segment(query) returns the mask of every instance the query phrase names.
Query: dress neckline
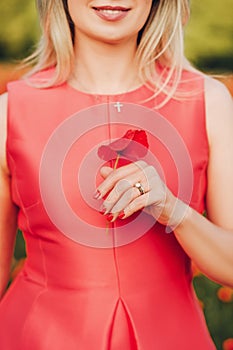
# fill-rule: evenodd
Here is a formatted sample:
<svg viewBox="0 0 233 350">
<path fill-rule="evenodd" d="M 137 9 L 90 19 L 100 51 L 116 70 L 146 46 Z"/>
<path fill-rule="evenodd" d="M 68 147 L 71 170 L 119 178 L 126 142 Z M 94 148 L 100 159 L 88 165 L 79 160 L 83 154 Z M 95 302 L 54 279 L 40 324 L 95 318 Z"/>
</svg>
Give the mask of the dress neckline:
<svg viewBox="0 0 233 350">
<path fill-rule="evenodd" d="M 92 93 L 84 91 L 81 90 L 75 87 L 67 81 L 67 82 L 64 83 L 64 85 L 68 91 L 71 91 L 79 95 L 81 95 L 85 97 L 88 97 L 100 100 L 113 100 L 117 99 L 122 100 L 133 95 L 141 95 L 143 91 L 143 96 L 146 92 L 146 94 L 152 94 L 153 92 L 144 84 L 142 84 L 136 87 L 124 92 L 120 93 L 104 94 Z"/>
</svg>

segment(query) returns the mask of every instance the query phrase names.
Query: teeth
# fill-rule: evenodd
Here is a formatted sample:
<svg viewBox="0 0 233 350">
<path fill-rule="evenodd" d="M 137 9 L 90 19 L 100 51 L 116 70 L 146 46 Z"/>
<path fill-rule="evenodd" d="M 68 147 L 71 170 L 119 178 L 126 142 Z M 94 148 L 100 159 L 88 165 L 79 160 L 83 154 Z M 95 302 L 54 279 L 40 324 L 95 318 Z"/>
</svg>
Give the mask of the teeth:
<svg viewBox="0 0 233 350">
<path fill-rule="evenodd" d="M 100 11 L 107 14 L 118 14 L 122 12 L 123 11 L 117 10 L 110 10 L 104 9 Z"/>
</svg>

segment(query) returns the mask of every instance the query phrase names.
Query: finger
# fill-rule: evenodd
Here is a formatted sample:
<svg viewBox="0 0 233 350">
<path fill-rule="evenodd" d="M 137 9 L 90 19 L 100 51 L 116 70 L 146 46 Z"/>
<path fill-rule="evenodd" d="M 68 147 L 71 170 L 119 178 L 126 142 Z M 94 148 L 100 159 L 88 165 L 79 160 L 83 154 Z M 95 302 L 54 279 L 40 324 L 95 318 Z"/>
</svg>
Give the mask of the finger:
<svg viewBox="0 0 233 350">
<path fill-rule="evenodd" d="M 110 212 L 105 213 L 105 216 L 107 213 L 107 218 L 110 222 L 114 222 L 117 218 L 123 219 L 131 215 L 135 212 L 139 210 L 144 208 L 144 205 L 146 200 L 138 200 L 137 203 L 135 201 L 135 206 L 133 210 L 129 211 L 128 211 L 131 205 L 132 201 L 134 201 L 138 196 L 138 192 L 137 188 L 133 187 L 131 187 L 131 189 L 124 193 L 124 194 L 114 207 L 112 208 Z"/>
<path fill-rule="evenodd" d="M 112 213 L 112 209 L 116 204 L 124 193 L 131 189 L 132 187 L 131 183 L 126 179 L 123 179 L 117 182 L 117 183 L 110 192 L 109 194 L 103 203 L 103 208 L 105 208 L 105 214 L 110 212 L 111 211 Z"/>
<path fill-rule="evenodd" d="M 142 161 L 137 161 L 139 162 L 129 164 L 127 165 L 111 171 L 105 179 L 98 187 L 96 192 L 100 193 L 98 198 L 102 198 L 103 197 L 109 192 L 110 192 L 119 180 L 124 179 L 130 175 L 136 172 L 138 172 L 142 169 L 144 169 L 147 165 L 146 163 Z M 104 169 L 103 172 L 108 172 Z M 104 167 L 101 169 L 105 168 L 107 167 Z"/>
<path fill-rule="evenodd" d="M 128 207 L 131 202 L 137 198 L 137 197 L 142 196 L 137 188 L 133 186 L 131 186 L 120 198 L 112 208 L 111 211 L 112 214 L 118 214 L 123 211 L 124 211 L 124 209 Z"/>
<path fill-rule="evenodd" d="M 148 205 L 149 197 L 149 192 L 142 195 L 141 195 L 136 198 L 132 201 L 120 212 L 121 214 L 122 219 L 124 219 L 130 216 L 138 211 L 143 209 Z M 123 215 L 124 212 L 124 217 Z"/>
<path fill-rule="evenodd" d="M 114 169 L 110 167 L 105 166 L 101 168 L 100 171 L 101 176 L 105 179 L 106 178 L 114 171 Z"/>
<path fill-rule="evenodd" d="M 156 211 L 156 218 L 158 218 L 162 212 L 163 210 L 165 200 L 164 195 L 162 200 L 159 195 L 159 198 L 156 192 L 155 194 L 156 191 L 149 191 L 143 195 L 139 196 L 133 200 L 124 208 L 123 213 L 124 211 L 124 216 L 122 215 L 121 214 L 122 218 L 126 218 L 138 211 L 145 208 L 146 212 L 150 212 L 146 208 L 151 208 L 152 204 L 154 208 L 154 214 Z"/>
<path fill-rule="evenodd" d="M 105 209 L 105 213 L 113 212 L 114 207 L 115 212 L 119 211 L 130 203 L 134 199 L 143 193 L 150 191 L 150 186 L 149 182 L 143 182 L 142 179 L 144 176 L 142 172 L 137 172 L 128 177 L 117 182 L 117 183 L 108 195 L 103 204 L 103 206 Z M 137 188 L 136 184 L 140 183 L 141 189 Z"/>
<path fill-rule="evenodd" d="M 112 217 L 112 221 L 114 221 L 118 215 L 122 219 L 128 217 L 137 211 L 143 209 L 149 214 L 155 217 L 156 221 L 160 216 L 164 208 L 166 197 L 166 188 L 164 184 L 160 179 L 157 173 L 153 172 L 155 171 L 148 166 L 148 171 L 150 175 L 153 175 L 149 182 L 142 183 L 143 189 L 146 189 L 143 195 L 134 185 L 131 189 L 124 193 L 117 203 L 112 207 L 111 211 Z"/>
</svg>

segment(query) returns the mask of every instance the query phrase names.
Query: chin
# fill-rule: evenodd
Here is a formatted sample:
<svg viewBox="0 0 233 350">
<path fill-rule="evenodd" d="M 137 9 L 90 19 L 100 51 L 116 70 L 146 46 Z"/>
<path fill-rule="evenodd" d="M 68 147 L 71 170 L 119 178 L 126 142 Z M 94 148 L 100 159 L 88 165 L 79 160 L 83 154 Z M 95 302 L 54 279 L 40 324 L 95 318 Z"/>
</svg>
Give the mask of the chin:
<svg viewBox="0 0 233 350">
<path fill-rule="evenodd" d="M 103 43 L 104 44 L 108 44 L 112 45 L 119 44 L 131 41 L 137 41 L 137 33 L 134 35 L 128 36 L 130 35 L 116 35 L 116 32 L 112 33 L 108 34 L 110 35 L 106 35 L 106 32 L 104 36 L 96 36 L 95 39 L 96 40 Z"/>
</svg>

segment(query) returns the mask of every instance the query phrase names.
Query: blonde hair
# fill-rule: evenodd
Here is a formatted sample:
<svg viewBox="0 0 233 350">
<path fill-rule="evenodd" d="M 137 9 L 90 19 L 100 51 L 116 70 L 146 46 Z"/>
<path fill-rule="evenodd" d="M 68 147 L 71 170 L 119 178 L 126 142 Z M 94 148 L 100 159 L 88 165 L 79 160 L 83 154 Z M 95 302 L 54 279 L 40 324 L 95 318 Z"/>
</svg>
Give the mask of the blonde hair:
<svg viewBox="0 0 233 350">
<path fill-rule="evenodd" d="M 178 85 L 180 81 L 181 71 L 185 64 L 183 48 L 183 27 L 189 16 L 189 0 L 153 0 L 151 10 L 146 23 L 139 33 L 138 38 L 137 57 L 139 65 L 139 76 L 143 82 L 153 89 L 158 88 L 154 96 L 159 94 L 162 90 L 167 96 L 166 101 L 175 94 Z M 55 67 L 55 72 L 52 78 L 41 83 L 41 87 L 48 87 L 61 84 L 67 81 L 73 70 L 74 58 L 74 51 L 73 47 L 75 34 L 74 29 L 74 25 L 68 11 L 67 0 L 37 0 L 37 4 L 42 32 L 41 39 L 34 54 L 27 59 L 27 62 L 34 64 L 34 68 L 30 71 L 29 76 L 35 73 L 53 66 Z M 158 62 L 163 68 L 162 72 L 157 73 L 155 67 L 155 62 Z"/>
</svg>

